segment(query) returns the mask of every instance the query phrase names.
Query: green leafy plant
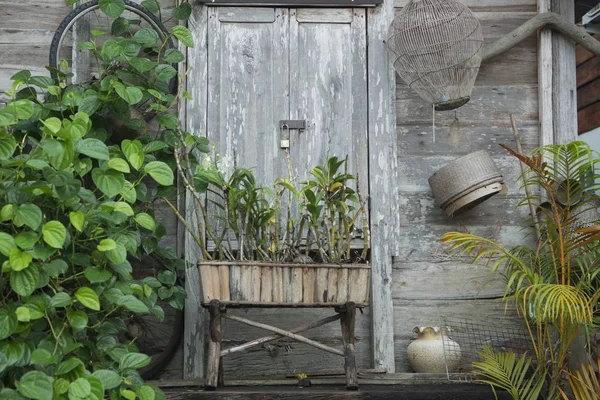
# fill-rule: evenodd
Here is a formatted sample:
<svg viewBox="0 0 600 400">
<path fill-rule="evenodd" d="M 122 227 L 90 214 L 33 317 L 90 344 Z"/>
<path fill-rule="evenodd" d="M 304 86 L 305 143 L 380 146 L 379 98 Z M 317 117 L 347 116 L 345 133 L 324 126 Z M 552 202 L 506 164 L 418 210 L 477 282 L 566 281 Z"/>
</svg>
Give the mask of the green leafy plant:
<svg viewBox="0 0 600 400">
<path fill-rule="evenodd" d="M 531 245 L 521 245 L 511 249 L 507 249 L 491 240 L 466 233 L 454 232 L 446 233 L 442 239 L 462 255 L 477 261 L 487 260 L 493 273 L 502 273 L 506 280 L 505 300 L 512 300 L 525 321 L 533 345 L 536 374 L 545 384 L 542 395 L 552 399 L 561 396 L 566 399 L 574 388 L 569 388 L 565 377 L 574 373 L 569 365 L 569 351 L 574 339 L 583 332 L 592 332 L 598 329 L 600 318 L 600 230 L 598 225 L 599 157 L 584 142 L 575 142 L 564 145 L 554 145 L 538 148 L 529 156 L 505 148 L 529 169 L 522 176 L 524 187 L 530 189 L 522 204 L 529 205 L 537 212 L 529 223 L 534 226 L 537 240 Z M 490 376 L 490 383 L 502 388 L 500 380 Z M 480 372 L 487 363 L 478 363 Z"/>
<path fill-rule="evenodd" d="M 118 46 L 105 42 L 103 49 L 90 48 L 99 58 L 113 60 L 100 81 L 78 85 L 69 84 L 69 74 L 58 73 L 58 80 L 33 75 L 27 70 L 14 75 L 12 88 L 5 92 L 12 98 L 0 111 L 0 328 L 0 397 L 41 399 L 101 399 L 106 398 L 153 399 L 163 395 L 158 388 L 145 384 L 137 371 L 150 363 L 150 357 L 139 352 L 136 339 L 127 328 L 131 316 L 151 315 L 161 320 L 165 314 L 159 301 L 181 308 L 186 294 L 176 283 L 176 271 L 183 266 L 173 250 L 160 244 L 166 230 L 155 218 L 155 201 L 174 192 L 174 171 L 173 144 L 178 138 L 170 129 L 178 120 L 167 112 L 177 99 L 159 76 L 162 64 L 171 66 L 173 60 L 158 61 L 135 77 L 118 71 L 134 71 L 140 53 L 163 45 L 124 35 Z M 154 98 L 149 106 L 158 121 L 158 132 L 130 139 L 109 140 L 119 133 L 118 127 L 104 123 L 106 115 L 116 115 L 133 128 L 138 128 L 127 108 L 141 98 Z M 135 278 L 131 260 L 150 256 L 161 265 L 152 276 Z M 118 5 L 120 0 L 110 0 L 109 4 Z"/>
<path fill-rule="evenodd" d="M 358 259 L 365 260 L 368 247 L 368 228 L 363 201 L 358 192 L 350 187 L 350 182 L 357 178 L 341 168 L 347 165 L 347 160 L 340 160 L 335 156 L 310 171 L 311 178 L 297 186 L 288 178 L 279 177 L 270 188 L 258 185 L 252 170 L 236 166 L 228 169 L 224 160 L 212 152 L 206 139 L 190 137 L 181 132 L 180 142 L 185 144 L 178 158 L 177 169 L 194 201 L 193 214 L 196 219 L 196 226 L 204 227 L 206 238 L 201 230 L 197 232 L 180 213 L 176 213 L 194 237 L 205 259 L 278 261 L 289 262 L 300 259 L 330 263 L 348 262 Z M 362 231 L 364 248 L 358 255 L 351 253 L 356 231 Z M 215 248 L 208 251 L 207 238 Z M 197 154 L 210 154 L 202 159 L 197 158 Z"/>
</svg>

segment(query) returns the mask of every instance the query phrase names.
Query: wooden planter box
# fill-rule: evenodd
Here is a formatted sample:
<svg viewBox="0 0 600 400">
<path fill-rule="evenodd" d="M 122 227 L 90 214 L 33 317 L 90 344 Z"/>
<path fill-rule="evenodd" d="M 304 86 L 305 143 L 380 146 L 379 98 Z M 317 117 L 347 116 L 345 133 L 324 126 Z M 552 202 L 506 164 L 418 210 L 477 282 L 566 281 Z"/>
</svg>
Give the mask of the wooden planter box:
<svg viewBox="0 0 600 400">
<path fill-rule="evenodd" d="M 369 303 L 370 271 L 370 264 L 307 264 L 227 261 L 207 262 L 198 262 L 203 292 L 203 303 L 207 303 L 214 299 L 224 302 L 236 303 L 293 304 L 332 306 L 338 304 L 343 304 L 350 301 L 365 305 Z"/>
</svg>

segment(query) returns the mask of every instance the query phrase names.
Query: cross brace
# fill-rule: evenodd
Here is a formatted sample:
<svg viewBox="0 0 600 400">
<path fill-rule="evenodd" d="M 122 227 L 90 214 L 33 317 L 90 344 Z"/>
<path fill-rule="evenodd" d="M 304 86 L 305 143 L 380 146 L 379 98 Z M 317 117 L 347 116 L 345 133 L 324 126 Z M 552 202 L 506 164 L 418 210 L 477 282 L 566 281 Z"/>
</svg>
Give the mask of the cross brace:
<svg viewBox="0 0 600 400">
<path fill-rule="evenodd" d="M 307 344 L 324 351 L 344 357 L 345 361 L 344 367 L 346 375 L 346 386 L 348 390 L 358 390 L 358 381 L 354 346 L 356 305 L 353 301 L 334 308 L 337 314 L 314 322 L 308 325 L 288 330 L 282 329 L 240 317 L 225 314 L 226 306 L 217 300 L 213 300 L 208 304 L 210 319 L 209 327 L 210 331 L 208 347 L 208 355 L 207 372 L 205 384 L 205 389 L 212 390 L 223 385 L 223 366 L 222 357 L 244 350 L 263 343 L 285 337 Z M 269 331 L 276 334 L 259 338 L 225 350 L 221 350 L 221 318 L 227 319 Z M 343 350 L 328 346 L 298 334 L 326 324 L 340 319 Z"/>
</svg>

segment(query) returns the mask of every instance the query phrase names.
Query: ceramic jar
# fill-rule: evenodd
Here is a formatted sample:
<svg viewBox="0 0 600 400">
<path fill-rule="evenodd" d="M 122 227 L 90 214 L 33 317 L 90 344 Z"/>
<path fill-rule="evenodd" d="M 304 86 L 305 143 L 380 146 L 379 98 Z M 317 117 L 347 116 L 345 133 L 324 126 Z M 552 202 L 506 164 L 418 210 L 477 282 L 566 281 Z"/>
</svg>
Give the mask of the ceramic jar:
<svg viewBox="0 0 600 400">
<path fill-rule="evenodd" d="M 408 345 L 407 351 L 409 363 L 415 372 L 422 373 L 437 373 L 456 372 L 460 362 L 461 352 L 459 344 L 448 337 L 449 327 L 415 327 L 412 331 L 418 334 L 418 338 Z"/>
</svg>

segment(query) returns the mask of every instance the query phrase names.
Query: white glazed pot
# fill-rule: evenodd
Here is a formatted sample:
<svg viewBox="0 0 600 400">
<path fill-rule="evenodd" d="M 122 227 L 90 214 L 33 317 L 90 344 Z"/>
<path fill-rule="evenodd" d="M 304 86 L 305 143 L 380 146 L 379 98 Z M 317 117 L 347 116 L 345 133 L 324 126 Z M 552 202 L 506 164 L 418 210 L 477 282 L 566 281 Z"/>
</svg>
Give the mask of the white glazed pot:
<svg viewBox="0 0 600 400">
<path fill-rule="evenodd" d="M 460 347 L 458 343 L 448 337 L 449 327 L 415 327 L 412 331 L 418 334 L 418 338 L 410 344 L 407 349 L 409 363 L 415 372 L 422 373 L 438 373 L 455 372 L 460 363 L 461 353 Z"/>
</svg>

